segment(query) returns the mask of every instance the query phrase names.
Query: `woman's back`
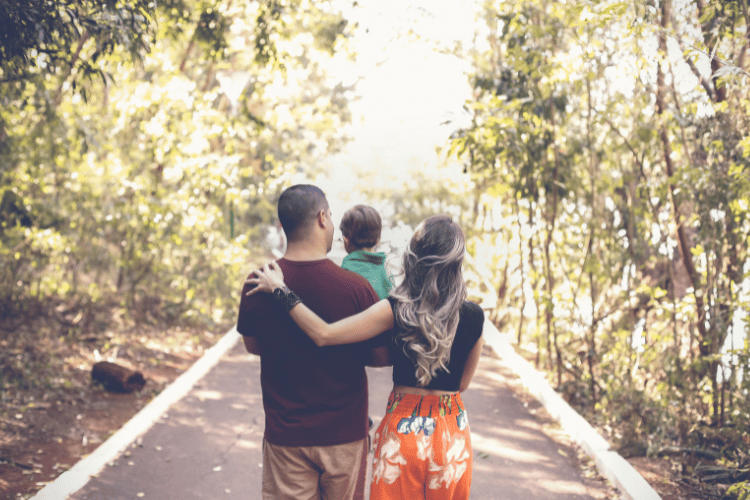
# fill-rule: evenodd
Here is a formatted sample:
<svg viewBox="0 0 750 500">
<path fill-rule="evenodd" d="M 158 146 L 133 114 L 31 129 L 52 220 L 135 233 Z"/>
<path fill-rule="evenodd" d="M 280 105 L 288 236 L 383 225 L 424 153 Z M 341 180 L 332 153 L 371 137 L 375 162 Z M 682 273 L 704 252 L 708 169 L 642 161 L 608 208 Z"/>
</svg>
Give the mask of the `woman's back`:
<svg viewBox="0 0 750 500">
<path fill-rule="evenodd" d="M 438 369 L 435 375 L 423 389 L 435 391 L 458 392 L 465 367 L 471 351 L 482 334 L 484 319 L 484 314 L 479 305 L 469 302 L 464 302 L 460 309 L 458 327 L 450 351 L 450 359 L 447 366 L 448 370 Z M 389 345 L 390 360 L 393 364 L 393 382 L 395 386 L 418 387 L 416 375 L 416 366 L 413 360 L 413 353 L 409 354 L 401 335 L 400 329 L 396 325 L 392 331 L 393 335 L 392 341 Z M 389 301 L 393 309 L 396 299 L 391 297 Z"/>
<path fill-rule="evenodd" d="M 472 472 L 472 457 L 471 440 L 467 414 L 459 393 L 467 386 L 476 367 L 480 350 L 484 313 L 478 305 L 463 301 L 458 310 L 458 325 L 449 347 L 450 356 L 446 368 L 438 367 L 425 386 L 418 385 L 417 360 L 420 355 L 410 348 L 403 337 L 414 337 L 414 330 L 405 332 L 396 324 L 391 331 L 392 338 L 389 349 L 393 370 L 394 387 L 386 406 L 386 413 L 375 433 L 371 500 L 391 500 L 407 498 L 419 498 L 465 500 L 469 497 Z M 391 308 L 397 305 L 398 298 L 389 297 Z"/>
</svg>

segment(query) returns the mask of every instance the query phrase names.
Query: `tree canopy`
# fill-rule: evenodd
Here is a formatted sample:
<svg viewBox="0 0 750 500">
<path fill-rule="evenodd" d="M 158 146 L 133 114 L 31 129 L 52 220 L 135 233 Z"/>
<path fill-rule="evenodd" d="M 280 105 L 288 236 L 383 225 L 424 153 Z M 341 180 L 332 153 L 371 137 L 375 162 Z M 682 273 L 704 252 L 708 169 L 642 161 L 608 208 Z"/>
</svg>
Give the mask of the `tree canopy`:
<svg viewBox="0 0 750 500">
<path fill-rule="evenodd" d="M 274 218 L 274 197 L 294 173 L 308 167 L 343 144 L 342 125 L 349 120 L 347 88 L 326 73 L 326 61 L 339 50 L 346 50 L 347 21 L 328 5 L 302 0 L 255 2 L 232 0 L 93 1 L 69 0 L 62 2 L 34 1 L 21 9 L 16 2 L 0 2 L 3 29 L 0 52 L 0 250 L 3 317 L 21 317 L 46 300 L 61 301 L 64 320 L 74 323 L 73 331 L 87 331 L 94 326 L 97 308 L 115 301 L 136 318 L 196 316 L 206 321 L 234 314 L 239 286 L 253 259 L 264 259 L 261 243 Z"/>
</svg>

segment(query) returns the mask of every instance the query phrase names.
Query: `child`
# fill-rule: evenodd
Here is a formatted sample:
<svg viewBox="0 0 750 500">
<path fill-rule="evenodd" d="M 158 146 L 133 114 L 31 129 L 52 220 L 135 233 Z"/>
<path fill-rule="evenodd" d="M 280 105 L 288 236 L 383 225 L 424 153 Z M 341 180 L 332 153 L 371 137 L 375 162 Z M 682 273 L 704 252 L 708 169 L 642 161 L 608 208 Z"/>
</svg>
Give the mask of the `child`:
<svg viewBox="0 0 750 500">
<path fill-rule="evenodd" d="M 371 284 L 381 300 L 387 298 L 393 285 L 393 278 L 387 274 L 385 267 L 386 254 L 382 252 L 373 253 L 374 248 L 380 240 L 382 225 L 380 216 L 374 208 L 364 205 L 356 205 L 345 213 L 340 224 L 344 242 L 345 249 L 348 254 L 343 261 L 341 267 L 354 272 L 366 278 Z M 368 450 L 371 450 L 371 437 L 368 433 Z M 369 429 L 373 427 L 373 420 L 368 416 Z"/>
<path fill-rule="evenodd" d="M 340 226 L 343 236 L 345 249 L 348 254 L 344 259 L 341 267 L 354 272 L 366 278 L 370 282 L 380 299 L 387 298 L 393 285 L 393 278 L 387 274 L 385 267 L 386 254 L 382 252 L 373 253 L 374 248 L 380 241 L 382 224 L 380 216 L 374 208 L 364 205 L 356 205 L 344 214 Z"/>
</svg>

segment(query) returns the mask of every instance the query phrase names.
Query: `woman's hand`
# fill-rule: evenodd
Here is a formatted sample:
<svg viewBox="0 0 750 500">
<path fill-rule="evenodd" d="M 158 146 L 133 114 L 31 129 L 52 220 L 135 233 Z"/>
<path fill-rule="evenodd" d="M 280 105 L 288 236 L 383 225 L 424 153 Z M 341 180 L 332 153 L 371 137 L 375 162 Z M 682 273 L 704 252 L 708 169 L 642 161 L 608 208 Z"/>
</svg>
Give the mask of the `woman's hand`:
<svg viewBox="0 0 750 500">
<path fill-rule="evenodd" d="M 277 288 L 285 286 L 283 279 L 283 273 L 275 261 L 267 264 L 262 268 L 254 272 L 252 277 L 248 278 L 245 282 L 247 284 L 253 284 L 258 285 L 246 293 L 247 297 L 258 292 L 272 293 Z"/>
<path fill-rule="evenodd" d="M 359 313 L 330 324 L 319 317 L 315 312 L 311 310 L 287 289 L 286 296 L 298 299 L 285 304 L 290 316 L 309 337 L 319 346 L 355 343 L 370 339 L 380 333 L 392 328 L 394 324 L 393 313 L 389 301 L 384 299 Z M 272 293 L 278 288 L 284 288 L 283 273 L 276 262 L 271 262 L 253 273 L 244 283 L 257 286 L 245 293 L 249 296 L 259 292 Z"/>
</svg>

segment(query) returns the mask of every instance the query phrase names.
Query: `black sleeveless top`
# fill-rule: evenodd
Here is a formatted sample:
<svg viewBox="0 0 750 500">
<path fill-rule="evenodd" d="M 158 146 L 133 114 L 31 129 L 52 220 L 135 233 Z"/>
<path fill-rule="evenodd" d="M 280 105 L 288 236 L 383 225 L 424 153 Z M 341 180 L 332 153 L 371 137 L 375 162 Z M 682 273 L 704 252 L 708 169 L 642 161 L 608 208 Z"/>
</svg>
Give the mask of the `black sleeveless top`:
<svg viewBox="0 0 750 500">
<path fill-rule="evenodd" d="M 476 304 L 469 302 L 464 302 L 460 309 L 459 322 L 451 350 L 448 370 L 438 369 L 435 376 L 424 389 L 458 392 L 465 365 L 470 352 L 482 334 L 484 319 L 483 310 Z M 416 365 L 404 350 L 404 344 L 399 327 L 395 326 L 392 331 L 392 340 L 389 344 L 389 351 L 390 359 L 393 365 L 393 384 L 411 387 L 417 387 L 416 374 Z M 388 297 L 392 310 L 396 303 L 396 299 Z"/>
</svg>

